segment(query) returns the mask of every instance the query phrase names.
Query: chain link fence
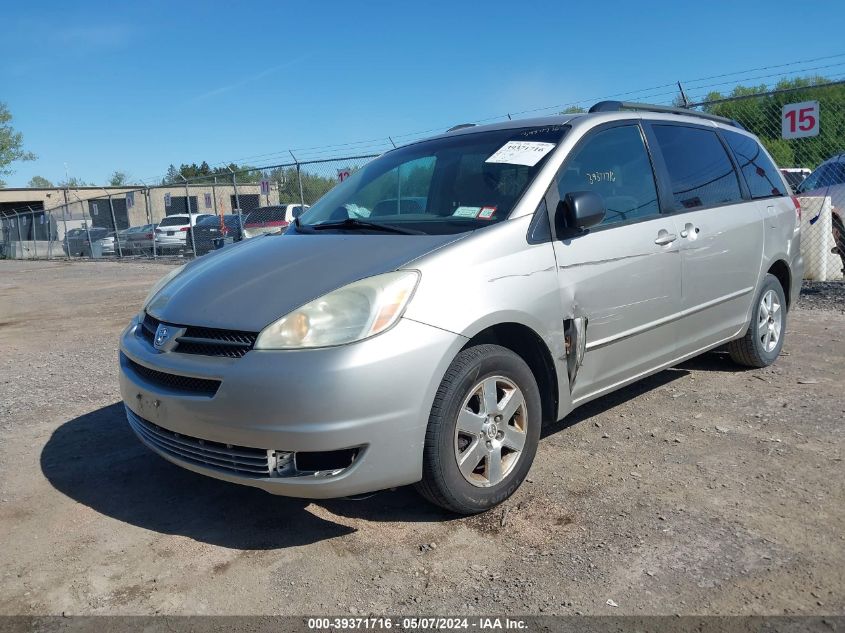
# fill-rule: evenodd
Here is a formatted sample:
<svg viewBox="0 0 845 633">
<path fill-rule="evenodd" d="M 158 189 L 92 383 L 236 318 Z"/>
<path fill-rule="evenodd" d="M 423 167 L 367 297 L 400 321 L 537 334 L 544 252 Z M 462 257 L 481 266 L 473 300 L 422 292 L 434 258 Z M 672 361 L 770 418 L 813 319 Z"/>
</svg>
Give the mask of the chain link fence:
<svg viewBox="0 0 845 633">
<path fill-rule="evenodd" d="M 802 207 L 802 252 L 805 262 L 805 278 L 818 281 L 842 279 L 845 266 L 845 232 L 842 221 L 845 216 L 845 82 L 833 82 L 825 84 L 731 97 L 691 105 L 717 115 L 733 119 L 758 137 L 780 167 Z M 754 157 L 747 157 L 752 165 Z"/>
<path fill-rule="evenodd" d="M 281 230 L 330 189 L 371 160 L 375 154 L 306 162 L 293 162 L 191 179 L 159 186 L 110 188 L 92 192 L 91 188 L 61 190 L 62 203 L 48 209 L 42 204 L 0 209 L 0 258 L 27 259 L 194 258 L 233 242 Z"/>
<path fill-rule="evenodd" d="M 191 179 L 171 178 L 169 184 L 153 187 L 94 190 L 62 190 L 62 203 L 47 208 L 42 204 L 0 209 L 0 257 L 23 259 L 64 258 L 189 258 L 203 255 L 223 245 L 282 229 L 319 198 L 375 156 L 365 155 L 306 162 L 297 161 Z M 845 214 L 845 81 L 735 96 L 688 105 L 735 120 L 759 137 L 780 167 L 802 206 L 802 244 L 807 278 L 822 281 L 842 278 L 845 254 L 843 218 Z"/>
</svg>

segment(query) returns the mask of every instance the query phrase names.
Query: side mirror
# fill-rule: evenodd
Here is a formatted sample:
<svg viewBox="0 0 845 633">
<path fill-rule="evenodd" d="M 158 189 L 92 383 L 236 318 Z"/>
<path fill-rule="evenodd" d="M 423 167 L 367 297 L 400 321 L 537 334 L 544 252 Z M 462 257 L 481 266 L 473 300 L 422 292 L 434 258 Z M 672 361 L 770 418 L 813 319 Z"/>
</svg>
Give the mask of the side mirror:
<svg viewBox="0 0 845 633">
<path fill-rule="evenodd" d="M 556 211 L 555 224 L 559 232 L 581 231 L 600 223 L 604 218 L 606 211 L 605 204 L 601 195 L 590 191 L 569 192 L 559 201 Z"/>
</svg>

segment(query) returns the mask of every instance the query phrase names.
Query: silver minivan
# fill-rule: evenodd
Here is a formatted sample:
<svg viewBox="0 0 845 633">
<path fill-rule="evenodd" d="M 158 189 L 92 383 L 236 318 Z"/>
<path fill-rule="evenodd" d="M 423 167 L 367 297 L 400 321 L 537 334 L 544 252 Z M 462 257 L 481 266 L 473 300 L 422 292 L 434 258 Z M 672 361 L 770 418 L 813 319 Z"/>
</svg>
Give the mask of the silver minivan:
<svg viewBox="0 0 845 633">
<path fill-rule="evenodd" d="M 799 295 L 803 266 L 799 247 L 800 207 L 768 154 L 754 136 L 732 121 L 686 110 L 604 101 L 585 113 L 480 126 L 459 126 L 442 135 L 392 150 L 361 168 L 319 200 L 284 232 L 234 244 L 172 271 L 154 287 L 119 342 L 120 386 L 130 426 L 144 444 L 167 460 L 198 473 L 284 495 L 308 498 L 340 497 L 414 483 L 425 498 L 459 514 L 481 512 L 507 499 L 525 479 L 537 450 L 542 424 L 559 420 L 583 403 L 724 344 L 738 364 L 757 368 L 773 363 L 783 346 L 787 312 Z"/>
</svg>

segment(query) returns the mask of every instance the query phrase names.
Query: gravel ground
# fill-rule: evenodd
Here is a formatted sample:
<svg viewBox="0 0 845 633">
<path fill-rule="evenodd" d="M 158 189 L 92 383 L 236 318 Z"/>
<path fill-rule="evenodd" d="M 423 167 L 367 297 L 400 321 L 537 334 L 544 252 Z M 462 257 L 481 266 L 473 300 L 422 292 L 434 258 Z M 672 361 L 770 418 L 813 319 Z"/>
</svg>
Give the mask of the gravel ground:
<svg viewBox="0 0 845 633">
<path fill-rule="evenodd" d="M 168 269 L 158 263 L 0 262 L 0 614 L 298 614 L 433 613 L 612 614 L 845 614 L 845 469 L 843 463 L 845 340 L 842 284 L 813 284 L 790 317 L 784 354 L 772 368 L 740 371 L 721 353 L 708 354 L 593 402 L 546 429 L 528 482 L 504 506 L 481 516 L 458 519 L 426 504 L 409 488 L 380 493 L 365 500 L 314 502 L 281 498 L 185 472 L 150 453 L 133 437 L 123 418 L 116 381 L 117 338 L 154 280 Z"/>
<path fill-rule="evenodd" d="M 805 281 L 802 286 L 800 304 L 803 309 L 812 309 L 831 310 L 838 311 L 840 314 L 845 313 L 845 281 L 811 282 Z"/>
</svg>

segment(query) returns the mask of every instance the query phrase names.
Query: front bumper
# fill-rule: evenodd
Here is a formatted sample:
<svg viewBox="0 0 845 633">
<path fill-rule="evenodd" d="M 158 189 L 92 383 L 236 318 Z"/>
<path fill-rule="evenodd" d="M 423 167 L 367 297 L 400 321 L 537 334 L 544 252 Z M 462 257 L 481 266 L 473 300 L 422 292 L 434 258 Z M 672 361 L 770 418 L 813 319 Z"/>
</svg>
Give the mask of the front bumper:
<svg viewBox="0 0 845 633">
<path fill-rule="evenodd" d="M 192 462 L 158 448 L 133 427 L 146 445 L 168 460 L 193 471 L 232 482 L 254 486 L 275 494 L 308 498 L 329 498 L 363 493 L 416 482 L 421 478 L 423 444 L 431 405 L 438 386 L 450 362 L 466 342 L 466 338 L 403 318 L 394 328 L 365 342 L 325 349 L 285 351 L 252 350 L 241 358 L 210 357 L 175 352 L 159 353 L 130 326 L 121 337 L 120 390 L 127 409 L 146 422 L 186 438 L 270 451 L 299 452 L 325 452 L 359 448 L 353 464 L 336 474 L 282 476 L 278 474 L 252 475 Z M 150 381 L 132 368 L 132 362 L 160 372 L 221 382 L 214 396 L 182 393 Z"/>
</svg>

